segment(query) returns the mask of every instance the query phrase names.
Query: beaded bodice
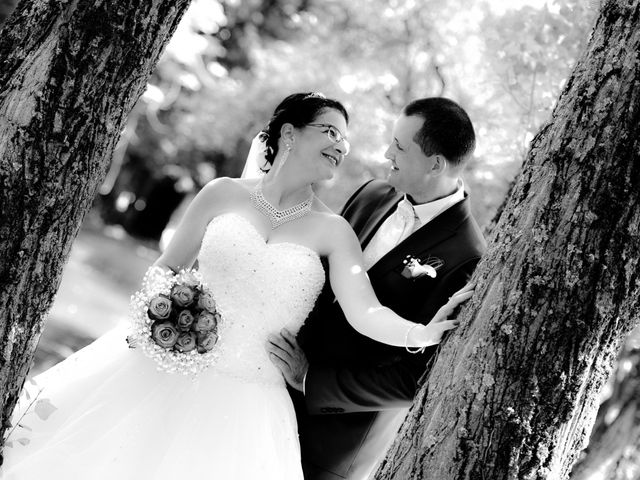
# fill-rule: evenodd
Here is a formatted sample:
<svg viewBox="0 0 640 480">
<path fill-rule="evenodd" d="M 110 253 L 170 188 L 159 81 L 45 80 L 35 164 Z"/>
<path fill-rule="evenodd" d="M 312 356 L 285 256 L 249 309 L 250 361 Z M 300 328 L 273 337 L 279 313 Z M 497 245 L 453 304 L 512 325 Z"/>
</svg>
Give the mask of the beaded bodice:
<svg viewBox="0 0 640 480">
<path fill-rule="evenodd" d="M 251 382 L 284 385 L 280 372 L 270 361 L 266 352 L 266 338 L 271 333 L 278 333 L 284 326 L 295 334 L 299 329 L 310 312 L 323 285 L 325 276 L 323 268 L 317 253 L 304 246 L 292 243 L 267 243 L 253 225 L 241 215 L 229 213 L 215 218 L 206 229 L 198 259 L 201 272 L 224 316 L 225 322 L 221 329 L 221 339 L 218 345 L 220 356 L 218 362 L 211 369 L 214 373 L 234 376 Z"/>
</svg>

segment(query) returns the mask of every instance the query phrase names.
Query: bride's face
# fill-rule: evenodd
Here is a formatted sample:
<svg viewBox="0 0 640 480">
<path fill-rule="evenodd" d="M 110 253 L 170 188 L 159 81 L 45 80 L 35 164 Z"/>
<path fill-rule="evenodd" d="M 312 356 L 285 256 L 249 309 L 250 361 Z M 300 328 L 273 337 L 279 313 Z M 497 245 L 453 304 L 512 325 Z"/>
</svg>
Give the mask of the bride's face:
<svg viewBox="0 0 640 480">
<path fill-rule="evenodd" d="M 346 120 L 340 112 L 332 109 L 327 109 L 319 114 L 310 124 L 296 131 L 296 136 L 294 145 L 297 161 L 305 175 L 309 175 L 311 181 L 331 179 L 336 169 L 344 159 L 345 155 L 348 153 L 349 145 L 346 139 L 347 131 Z"/>
</svg>

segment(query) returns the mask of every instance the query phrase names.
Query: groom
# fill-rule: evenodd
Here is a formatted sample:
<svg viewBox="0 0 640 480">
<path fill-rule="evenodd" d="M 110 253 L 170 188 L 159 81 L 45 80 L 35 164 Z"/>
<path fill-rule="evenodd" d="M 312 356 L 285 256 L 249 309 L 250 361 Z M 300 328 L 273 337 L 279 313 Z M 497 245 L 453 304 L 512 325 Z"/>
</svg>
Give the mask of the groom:
<svg viewBox="0 0 640 480">
<path fill-rule="evenodd" d="M 388 182 L 373 180 L 360 187 L 345 205 L 342 214 L 352 225 L 363 247 L 365 267 L 380 302 L 408 320 L 427 323 L 448 298 L 468 281 L 485 247 L 484 240 L 469 210 L 469 200 L 460 176 L 475 147 L 475 136 L 471 122 L 465 111 L 453 101 L 443 98 L 427 98 L 413 101 L 404 108 L 394 127 L 392 142 L 384 156 L 392 162 Z M 325 288 L 297 339 L 285 330 L 271 337 L 269 348 L 272 360 L 281 369 L 291 388 L 299 426 L 305 480 L 345 479 L 364 480 L 370 475 L 389 447 L 419 387 L 419 380 L 428 369 L 437 346 L 428 348 L 422 353 L 410 353 L 407 349 L 383 345 L 359 334 L 348 324 L 329 287 Z"/>
</svg>

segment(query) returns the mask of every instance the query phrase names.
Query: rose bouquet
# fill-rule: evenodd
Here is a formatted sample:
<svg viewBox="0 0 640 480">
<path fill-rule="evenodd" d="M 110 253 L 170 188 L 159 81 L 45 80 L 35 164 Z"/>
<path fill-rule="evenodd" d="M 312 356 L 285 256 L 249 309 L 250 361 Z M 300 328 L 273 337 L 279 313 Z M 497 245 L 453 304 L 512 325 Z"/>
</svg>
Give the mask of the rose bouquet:
<svg viewBox="0 0 640 480">
<path fill-rule="evenodd" d="M 217 356 L 215 346 L 219 339 L 222 316 L 212 294 L 203 282 L 198 272 L 194 270 L 182 270 L 178 273 L 167 272 L 158 267 L 152 267 L 147 272 L 143 281 L 143 288 L 132 296 L 131 302 L 132 314 L 132 333 L 126 338 L 131 348 L 139 347 L 149 357 L 157 362 L 159 370 L 171 373 L 175 372 L 187 375 L 196 375 L 214 363 Z"/>
</svg>

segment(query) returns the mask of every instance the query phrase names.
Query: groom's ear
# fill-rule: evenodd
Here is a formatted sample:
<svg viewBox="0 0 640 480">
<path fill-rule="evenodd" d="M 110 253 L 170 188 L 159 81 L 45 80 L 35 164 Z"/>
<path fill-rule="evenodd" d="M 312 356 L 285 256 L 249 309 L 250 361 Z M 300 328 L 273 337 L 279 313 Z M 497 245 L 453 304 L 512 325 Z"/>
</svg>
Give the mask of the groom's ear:
<svg viewBox="0 0 640 480">
<path fill-rule="evenodd" d="M 448 162 L 444 156 L 440 154 L 434 154 L 433 156 L 431 172 L 434 176 L 438 176 L 446 171 Z"/>
</svg>

